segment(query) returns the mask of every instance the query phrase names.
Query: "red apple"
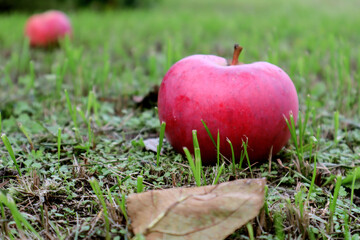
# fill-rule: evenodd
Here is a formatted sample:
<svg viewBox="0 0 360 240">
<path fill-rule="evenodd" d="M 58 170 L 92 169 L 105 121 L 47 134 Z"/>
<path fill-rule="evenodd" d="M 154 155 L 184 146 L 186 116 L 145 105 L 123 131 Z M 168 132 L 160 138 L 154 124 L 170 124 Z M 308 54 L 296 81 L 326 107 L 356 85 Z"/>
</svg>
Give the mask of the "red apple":
<svg viewBox="0 0 360 240">
<path fill-rule="evenodd" d="M 279 152 L 289 139 L 290 135 L 284 116 L 288 119 L 291 111 L 296 122 L 298 113 L 298 99 L 295 87 L 288 75 L 280 68 L 267 62 L 256 62 L 248 64 L 238 63 L 238 57 L 242 48 L 235 44 L 234 56 L 231 65 L 223 58 L 212 55 L 195 55 L 184 58 L 173 65 L 164 77 L 160 87 L 158 99 L 159 120 L 166 122 L 166 129 L 165 136 L 176 151 L 182 153 L 185 146 L 190 150 L 193 150 L 192 130 L 197 130 L 202 160 L 206 164 L 212 164 L 216 162 L 216 149 L 201 120 L 205 122 L 215 140 L 219 130 L 220 135 L 220 151 L 226 158 L 231 159 L 231 149 L 227 137 L 232 143 L 237 161 L 241 155 L 243 141 L 248 143 L 247 150 L 251 163 L 267 161 L 270 153 L 274 155 Z"/>
<path fill-rule="evenodd" d="M 58 43 L 58 40 L 62 38 L 66 35 L 72 36 L 72 29 L 70 21 L 66 15 L 62 12 L 54 10 L 48 11 L 41 14 L 36 14 L 30 17 L 26 23 L 25 30 L 25 34 L 29 39 L 31 46 L 40 47 L 44 47 L 52 45 Z"/>
</svg>

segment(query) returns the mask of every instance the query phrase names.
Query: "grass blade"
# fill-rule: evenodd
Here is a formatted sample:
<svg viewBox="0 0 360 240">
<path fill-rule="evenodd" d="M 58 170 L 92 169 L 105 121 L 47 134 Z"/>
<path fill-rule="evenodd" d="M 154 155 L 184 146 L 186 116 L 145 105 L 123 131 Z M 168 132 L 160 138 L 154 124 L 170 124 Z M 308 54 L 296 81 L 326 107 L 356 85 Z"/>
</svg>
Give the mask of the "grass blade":
<svg viewBox="0 0 360 240">
<path fill-rule="evenodd" d="M 57 153 L 58 161 L 60 161 L 61 149 L 61 137 L 62 129 L 60 128 L 58 128 L 57 141 Z"/>
<path fill-rule="evenodd" d="M 143 178 L 142 174 L 141 176 L 140 174 L 137 178 L 137 193 L 140 193 L 144 191 Z"/>
<path fill-rule="evenodd" d="M 229 143 L 231 149 L 232 157 L 232 169 L 234 176 L 236 172 L 235 161 L 235 155 L 232 143 L 231 143 L 230 139 L 227 138 L 227 142 Z"/>
<path fill-rule="evenodd" d="M 276 212 L 274 216 L 274 225 L 275 229 L 276 239 L 280 240 L 284 240 L 285 238 L 285 236 L 283 224 L 283 220 L 284 220 L 281 214 L 282 213 Z"/>
<path fill-rule="evenodd" d="M 31 150 L 34 150 L 34 146 L 31 138 L 24 126 L 20 123 L 18 123 L 18 125 L 19 129 L 20 129 L 27 139 L 30 145 Z"/>
<path fill-rule="evenodd" d="M 200 148 L 199 145 L 199 143 L 197 137 L 197 131 L 196 130 L 192 130 L 192 135 L 193 139 L 194 151 L 196 148 Z"/>
<path fill-rule="evenodd" d="M 217 142 L 216 146 L 217 154 L 217 166 L 219 166 L 220 160 L 220 134 L 218 129 L 217 138 Z"/>
<path fill-rule="evenodd" d="M 247 230 L 248 230 L 249 238 L 251 240 L 255 240 L 253 228 L 251 223 L 250 222 L 246 224 Z"/>
<path fill-rule="evenodd" d="M 303 154 L 300 149 L 298 140 L 297 139 L 296 129 L 294 117 L 292 112 L 290 112 L 289 116 L 289 120 L 288 120 L 285 115 L 284 118 L 288 127 L 289 131 L 290 131 L 291 139 L 295 147 L 296 153 L 299 161 L 300 167 L 302 170 L 303 168 Z M 298 122 L 299 124 L 299 129 L 302 129 L 302 120 L 300 112 L 298 116 L 299 120 Z"/>
<path fill-rule="evenodd" d="M 20 177 L 22 176 L 19 166 L 15 157 L 15 155 L 12 147 L 9 140 L 8 139 L 6 135 L 7 134 L 2 134 L 1 137 L 4 144 L 14 164 Z"/>
<path fill-rule="evenodd" d="M 309 202 L 310 196 L 314 187 L 314 185 L 316 177 L 317 161 L 317 155 L 315 155 L 314 160 L 314 166 L 312 178 L 310 187 L 308 192 L 307 201 L 308 202 Z"/>
<path fill-rule="evenodd" d="M 107 206 L 104 198 L 99 185 L 98 181 L 94 178 L 93 178 L 89 181 L 93 190 L 101 204 L 103 208 L 103 212 L 105 221 L 106 235 L 106 240 L 110 240 L 111 239 L 110 232 L 110 222 L 109 220 Z"/>
<path fill-rule="evenodd" d="M 183 149 L 186 156 L 188 160 L 191 171 L 194 173 L 196 172 L 195 164 L 192 156 L 189 150 L 185 147 Z"/>
<path fill-rule="evenodd" d="M 88 116 L 90 115 L 91 109 L 93 105 L 94 99 L 94 93 L 93 91 L 89 91 L 87 103 L 87 107 L 85 115 Z"/>
<path fill-rule="evenodd" d="M 213 182 L 213 185 L 216 185 L 217 184 L 222 173 L 224 166 L 224 162 L 220 167 L 216 176 L 216 177 Z"/>
<path fill-rule="evenodd" d="M 334 194 L 331 202 L 330 203 L 330 207 L 329 223 L 327 227 L 327 231 L 328 233 L 333 231 L 333 219 L 337 203 L 338 196 L 339 192 L 342 182 L 342 176 L 340 175 L 336 177 L 336 183 L 334 191 Z"/>
<path fill-rule="evenodd" d="M 334 139 L 335 147 L 338 143 L 338 139 L 339 123 L 339 111 L 335 111 L 334 114 Z"/>
<path fill-rule="evenodd" d="M 35 62 L 31 61 L 29 63 L 30 76 L 30 80 L 28 86 L 28 90 L 30 90 L 34 88 L 35 84 L 35 70 L 34 63 Z"/>
<path fill-rule="evenodd" d="M 209 129 L 206 124 L 202 119 L 201 121 L 205 129 L 214 145 L 216 148 L 217 145 Z"/>
<path fill-rule="evenodd" d="M 23 229 L 23 225 L 28 230 L 32 232 L 38 239 L 42 239 L 38 233 L 27 220 L 23 217 L 21 213 L 18 209 L 13 199 L 7 196 L 5 196 L 1 191 L 0 194 L 0 203 L 3 204 L 8 207 L 10 211 L 19 230 L 20 231 L 24 230 Z"/>
<path fill-rule="evenodd" d="M 164 137 L 165 133 L 166 123 L 164 122 L 161 123 L 159 139 L 159 143 L 157 147 L 157 148 L 156 165 L 159 166 L 160 158 L 160 154 L 162 147 Z"/>
<path fill-rule="evenodd" d="M 243 141 L 242 140 L 242 144 L 245 158 L 246 158 L 248 165 L 251 175 L 251 178 L 253 178 L 252 168 L 251 167 L 251 163 L 248 155 L 247 148 L 248 144 L 248 140 L 245 141 L 247 142 Z"/>
<path fill-rule="evenodd" d="M 195 165 L 196 173 L 195 171 L 196 177 L 196 179 L 201 179 L 202 171 L 201 172 L 202 167 L 200 154 L 200 150 L 199 148 L 195 148 L 195 154 L 194 152 L 195 158 Z"/>
<path fill-rule="evenodd" d="M 201 186 L 201 173 L 199 177 L 198 170 L 198 164 L 199 164 L 198 162 L 196 166 L 196 159 L 195 162 L 189 150 L 185 147 L 183 149 L 186 156 L 188 160 L 191 171 L 194 176 L 195 180 L 197 186 Z"/>
<path fill-rule="evenodd" d="M 197 180 L 197 184 L 200 184 L 199 187 L 201 184 L 201 176 L 203 175 L 202 167 L 201 154 L 198 140 L 197 135 L 197 131 L 195 130 L 192 131 L 194 149 L 195 165 L 195 179 L 199 179 Z M 202 179 L 205 181 L 205 178 Z"/>
<path fill-rule="evenodd" d="M 67 103 L 68 110 L 70 115 L 72 118 L 74 126 L 75 131 L 75 135 L 77 139 L 79 139 L 78 134 L 77 117 L 77 112 L 75 108 L 73 108 L 70 98 L 68 94 L 68 92 L 65 88 L 64 92 L 65 90 L 65 95 Z"/>
<path fill-rule="evenodd" d="M 126 195 L 124 194 L 122 194 L 121 199 L 121 203 L 120 207 L 124 216 L 126 220 L 127 222 L 128 220 L 126 209 Z"/>
</svg>

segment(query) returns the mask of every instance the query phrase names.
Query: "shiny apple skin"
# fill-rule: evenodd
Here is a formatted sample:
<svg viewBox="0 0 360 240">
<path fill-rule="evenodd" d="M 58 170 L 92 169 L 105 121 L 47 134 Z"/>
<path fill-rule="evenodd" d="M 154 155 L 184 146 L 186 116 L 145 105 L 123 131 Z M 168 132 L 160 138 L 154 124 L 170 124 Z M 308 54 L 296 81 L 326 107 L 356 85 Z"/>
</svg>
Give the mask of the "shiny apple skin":
<svg viewBox="0 0 360 240">
<path fill-rule="evenodd" d="M 211 55 L 193 55 L 180 60 L 172 66 L 164 77 L 160 87 L 158 99 L 158 110 L 160 122 L 166 121 L 165 137 L 177 152 L 183 153 L 183 146 L 193 152 L 192 130 L 197 130 L 202 160 L 204 164 L 216 164 L 216 149 L 201 121 L 204 120 L 215 140 L 219 129 L 220 136 L 220 151 L 226 158 L 231 159 L 231 148 L 227 141 L 228 137 L 234 148 L 235 156 L 238 163 L 242 149 L 242 142 L 248 141 L 247 150 L 251 163 L 266 161 L 269 157 L 270 151 L 274 155 L 280 151 L 290 138 L 290 134 L 284 116 L 288 119 L 291 112 L 296 122 L 298 114 L 298 97 L 294 84 L 287 74 L 280 68 L 267 62 L 258 62 L 229 66 L 224 58 Z"/>
<path fill-rule="evenodd" d="M 36 14 L 30 17 L 26 23 L 25 28 L 25 34 L 28 38 L 31 46 L 38 47 L 46 47 L 50 45 L 55 44 L 62 38 L 66 35 L 72 36 L 72 28 L 71 23 L 68 17 L 62 12 L 54 10 L 50 10 L 41 14 Z"/>
</svg>

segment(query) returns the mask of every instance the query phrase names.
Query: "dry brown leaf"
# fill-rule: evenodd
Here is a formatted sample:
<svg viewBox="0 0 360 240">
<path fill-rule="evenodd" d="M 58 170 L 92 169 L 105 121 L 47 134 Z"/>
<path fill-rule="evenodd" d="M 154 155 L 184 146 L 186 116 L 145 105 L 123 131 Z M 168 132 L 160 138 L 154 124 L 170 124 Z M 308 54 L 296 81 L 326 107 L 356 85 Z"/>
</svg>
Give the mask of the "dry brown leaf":
<svg viewBox="0 0 360 240">
<path fill-rule="evenodd" d="M 253 218 L 257 216 L 264 203 L 264 188 L 266 183 L 266 179 L 243 179 L 209 186 L 189 188 L 177 188 L 162 190 L 155 190 L 137 194 L 131 194 L 128 198 L 127 202 L 128 212 L 133 230 L 135 234 L 143 234 L 147 240 L 163 239 L 210 240 L 217 240 L 225 238 Z"/>
</svg>

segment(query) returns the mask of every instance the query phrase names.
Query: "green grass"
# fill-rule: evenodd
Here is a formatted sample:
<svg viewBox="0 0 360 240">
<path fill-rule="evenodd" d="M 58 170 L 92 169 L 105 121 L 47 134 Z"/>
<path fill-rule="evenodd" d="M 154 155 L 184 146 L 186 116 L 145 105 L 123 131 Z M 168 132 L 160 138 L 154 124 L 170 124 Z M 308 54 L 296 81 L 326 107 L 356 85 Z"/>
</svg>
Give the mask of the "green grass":
<svg viewBox="0 0 360 240">
<path fill-rule="evenodd" d="M 56 239 L 75 238 L 132 238 L 125 203 L 126 196 L 131 193 L 155 189 L 209 184 L 250 177 L 266 177 L 268 185 L 264 214 L 231 235 L 228 239 L 254 238 L 261 239 L 284 239 L 304 237 L 310 239 L 355 239 L 359 237 L 360 215 L 360 79 L 360 19 L 356 0 L 341 1 L 295 1 L 275 0 L 237 1 L 193 0 L 175 1 L 165 0 L 152 8 L 96 12 L 88 10 L 68 12 L 74 27 L 74 37 L 63 41 L 60 48 L 42 50 L 29 48 L 23 36 L 23 28 L 28 15 L 19 13 L 0 15 L 0 134 L 4 134 L 0 143 L 1 212 L 0 239 L 51 237 Z M 225 162 L 220 152 L 218 166 L 202 166 L 197 148 L 195 157 L 187 158 L 174 152 L 168 142 L 164 142 L 157 152 L 145 151 L 143 140 L 158 137 L 162 132 L 155 107 L 143 108 L 133 100 L 133 96 L 145 96 L 154 85 L 160 84 L 162 78 L 172 64 L 183 57 L 194 54 L 213 54 L 231 59 L 234 42 L 244 47 L 239 62 L 269 61 L 283 68 L 292 79 L 298 91 L 301 117 L 296 125 L 289 120 L 292 138 L 282 151 L 264 164 L 248 167 L 247 151 L 243 151 L 241 159 L 234 164 Z M 221 144 L 213 135 L 214 150 Z"/>
</svg>

